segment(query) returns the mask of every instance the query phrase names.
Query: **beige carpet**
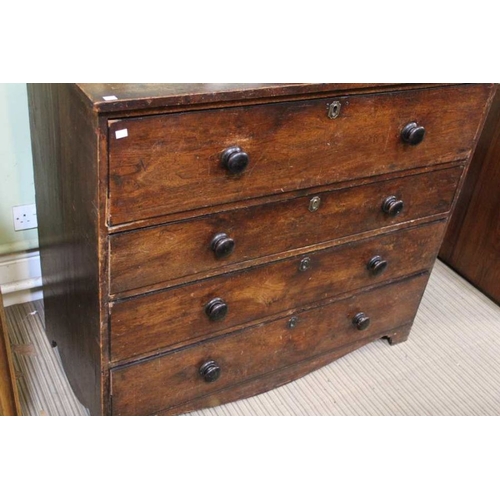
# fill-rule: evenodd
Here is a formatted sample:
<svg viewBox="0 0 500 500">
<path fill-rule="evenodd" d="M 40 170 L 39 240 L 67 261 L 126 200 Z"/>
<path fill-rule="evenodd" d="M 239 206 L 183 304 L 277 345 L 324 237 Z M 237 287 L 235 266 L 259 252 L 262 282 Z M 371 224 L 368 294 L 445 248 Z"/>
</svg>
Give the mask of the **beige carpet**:
<svg viewBox="0 0 500 500">
<path fill-rule="evenodd" d="M 194 412 L 190 415 L 500 415 L 500 308 L 438 260 L 434 269 L 408 341 L 392 348 L 383 340 L 377 341 L 297 381 L 259 396 L 215 408 Z M 6 312 L 10 327 L 22 409 L 25 415 L 85 415 L 86 411 L 72 394 L 60 365 L 57 350 L 50 347 L 43 330 L 43 304 L 38 302 L 7 307 Z"/>
</svg>

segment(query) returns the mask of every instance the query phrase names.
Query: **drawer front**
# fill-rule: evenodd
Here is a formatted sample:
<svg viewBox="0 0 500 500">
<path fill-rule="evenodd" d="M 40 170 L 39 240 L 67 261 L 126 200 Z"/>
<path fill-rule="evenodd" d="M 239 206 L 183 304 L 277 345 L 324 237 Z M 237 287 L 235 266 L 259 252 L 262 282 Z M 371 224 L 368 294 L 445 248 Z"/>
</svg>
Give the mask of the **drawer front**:
<svg viewBox="0 0 500 500">
<path fill-rule="evenodd" d="M 397 231 L 386 236 L 372 238 L 345 245 L 307 254 L 240 272 L 232 273 L 164 291 L 115 303 L 111 309 L 111 358 L 116 361 L 156 352 L 171 346 L 232 329 L 246 323 L 310 304 L 347 292 L 428 269 L 433 263 L 443 235 L 444 221 L 412 229 Z M 368 269 L 369 261 L 378 256 L 387 263 L 386 268 L 380 273 Z"/>
<path fill-rule="evenodd" d="M 326 109 L 333 99 L 326 99 L 183 113 L 114 121 L 109 124 L 110 212 L 111 224 L 117 224 L 229 202 L 316 186 L 465 158 L 469 155 L 484 105 L 491 90 L 485 84 L 339 98 L 341 106 L 338 118 L 329 120 Z M 221 154 L 235 145 L 250 157 L 247 168 L 241 174 L 232 174 L 221 163 Z M 403 128 L 412 121 L 424 127 L 426 132 L 423 141 L 417 145 L 409 145 L 400 138 Z"/>
<path fill-rule="evenodd" d="M 111 293 L 117 293 L 165 282 L 172 279 L 190 277 L 195 280 L 195 274 L 215 270 L 222 272 L 230 265 L 313 245 L 354 234 L 449 211 L 462 169 L 457 167 L 403 178 L 345 189 L 319 193 L 286 201 L 277 202 L 211 215 L 186 222 L 170 224 L 117 234 L 110 237 L 110 253 Z M 382 209 L 383 201 L 392 195 L 404 202 L 404 209 L 397 215 L 386 214 Z M 219 239 L 219 248 L 210 244 L 217 235 L 224 235 L 227 240 Z M 230 239 L 233 243 L 233 252 L 225 256 L 223 251 L 231 246 Z M 319 197 L 319 207 L 315 211 L 314 199 Z"/>
<path fill-rule="evenodd" d="M 234 334 L 206 341 L 195 346 L 126 367 L 112 370 L 111 377 L 113 400 L 113 415 L 143 415 L 154 414 L 166 409 L 222 389 L 355 342 L 365 337 L 381 335 L 390 330 L 411 322 L 417 310 L 428 276 L 424 274 L 401 283 L 386 286 L 322 307 L 295 314 L 293 320 L 289 317 L 258 325 Z M 371 321 L 365 330 L 358 330 L 352 319 L 362 312 Z M 200 374 L 200 368 L 205 365 L 205 377 Z M 218 373 L 219 377 L 210 382 L 205 381 L 215 377 Z"/>
</svg>

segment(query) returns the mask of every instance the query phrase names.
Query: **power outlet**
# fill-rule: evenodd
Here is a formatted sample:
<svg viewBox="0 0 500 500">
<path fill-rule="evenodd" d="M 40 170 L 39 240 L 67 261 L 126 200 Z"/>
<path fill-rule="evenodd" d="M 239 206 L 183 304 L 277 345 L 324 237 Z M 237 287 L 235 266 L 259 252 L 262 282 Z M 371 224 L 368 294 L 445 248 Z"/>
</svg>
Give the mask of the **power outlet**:
<svg viewBox="0 0 500 500">
<path fill-rule="evenodd" d="M 13 211 L 14 227 L 15 231 L 19 231 L 24 230 L 35 228 L 37 227 L 37 223 L 36 204 L 29 204 L 31 205 L 17 206 L 13 207 Z"/>
</svg>

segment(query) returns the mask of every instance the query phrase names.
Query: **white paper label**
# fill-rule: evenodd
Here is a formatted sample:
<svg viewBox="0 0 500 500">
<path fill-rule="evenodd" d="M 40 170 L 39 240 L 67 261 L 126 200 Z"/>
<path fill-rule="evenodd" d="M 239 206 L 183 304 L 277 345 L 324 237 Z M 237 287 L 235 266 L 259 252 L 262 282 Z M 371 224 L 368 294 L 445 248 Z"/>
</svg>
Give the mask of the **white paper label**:
<svg viewBox="0 0 500 500">
<path fill-rule="evenodd" d="M 116 139 L 119 139 L 124 138 L 128 136 L 128 130 L 126 129 L 123 129 L 115 131 L 115 135 Z"/>
<path fill-rule="evenodd" d="M 118 99 L 117 96 L 113 95 L 109 95 L 111 96 L 103 96 L 102 98 L 106 101 L 116 100 Z"/>
</svg>

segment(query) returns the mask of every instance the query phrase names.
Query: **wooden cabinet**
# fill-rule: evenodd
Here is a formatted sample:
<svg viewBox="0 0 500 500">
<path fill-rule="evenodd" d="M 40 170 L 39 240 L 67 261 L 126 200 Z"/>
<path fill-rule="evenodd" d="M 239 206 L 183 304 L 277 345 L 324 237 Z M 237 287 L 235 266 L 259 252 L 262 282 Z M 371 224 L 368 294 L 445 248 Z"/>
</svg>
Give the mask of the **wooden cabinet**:
<svg viewBox="0 0 500 500">
<path fill-rule="evenodd" d="M 284 85 L 118 84 L 38 85 L 28 86 L 47 327 L 47 335 L 58 344 L 68 377 L 77 395 L 94 415 L 175 414 L 252 395 L 281 385 L 383 336 L 395 344 L 406 339 L 443 237 L 447 221 L 491 99 L 492 85 L 438 85 L 302 84 Z"/>
<path fill-rule="evenodd" d="M 439 257 L 483 292 L 500 305 L 500 93 L 497 88 L 494 100 L 476 149 L 461 193 L 442 246 Z"/>
</svg>

